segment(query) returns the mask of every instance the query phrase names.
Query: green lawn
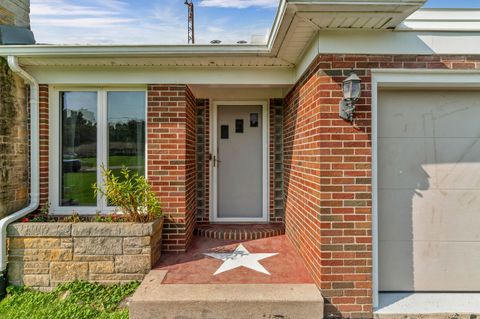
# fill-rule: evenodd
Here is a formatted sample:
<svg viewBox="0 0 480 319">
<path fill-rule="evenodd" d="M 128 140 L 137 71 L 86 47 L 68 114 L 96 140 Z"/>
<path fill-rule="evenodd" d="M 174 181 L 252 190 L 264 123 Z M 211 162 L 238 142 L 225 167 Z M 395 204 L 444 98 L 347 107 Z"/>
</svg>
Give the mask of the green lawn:
<svg viewBox="0 0 480 319">
<path fill-rule="evenodd" d="M 80 158 L 82 169 L 78 172 L 72 172 L 64 173 L 64 178 L 63 182 L 64 190 L 64 200 L 72 200 L 72 205 L 83 206 L 96 206 L 96 200 L 93 196 L 94 194 L 92 186 L 96 181 L 96 172 L 90 170 L 96 167 L 96 158 Z M 136 167 L 138 164 L 136 156 L 113 156 L 109 158 L 109 166 L 114 167 L 122 167 L 122 165 L 129 167 Z M 113 169 L 114 173 L 120 172 L 120 169 Z M 144 157 L 141 158 L 141 163 L 144 163 Z M 84 170 L 88 168 L 88 172 Z M 143 174 L 143 171 L 138 173 Z"/>
<path fill-rule="evenodd" d="M 96 172 L 81 172 L 76 172 L 64 173 L 64 196 L 63 194 L 64 199 L 71 199 L 75 201 L 75 204 L 82 206 L 96 205 L 96 201 L 94 197 L 94 193 L 92 188 L 92 184 L 96 183 Z"/>
<path fill-rule="evenodd" d="M 119 319 L 128 319 L 128 309 L 119 309 L 119 305 L 124 299 L 135 291 L 140 283 L 134 282 L 124 285 L 103 286 L 98 284 L 83 282 L 72 282 L 57 287 L 54 291 L 47 293 L 32 290 L 19 287 L 8 287 L 9 295 L 0 302 L 0 318 L 11 319 Z"/>
<path fill-rule="evenodd" d="M 109 157 L 109 166 L 120 166 L 124 165 L 128 167 L 131 166 L 137 166 L 139 162 L 140 163 L 144 163 L 145 160 L 143 156 L 142 157 L 132 156 L 113 156 Z M 96 167 L 97 163 L 96 162 L 96 158 L 91 157 L 93 158 L 81 158 L 82 166 L 89 167 Z"/>
</svg>

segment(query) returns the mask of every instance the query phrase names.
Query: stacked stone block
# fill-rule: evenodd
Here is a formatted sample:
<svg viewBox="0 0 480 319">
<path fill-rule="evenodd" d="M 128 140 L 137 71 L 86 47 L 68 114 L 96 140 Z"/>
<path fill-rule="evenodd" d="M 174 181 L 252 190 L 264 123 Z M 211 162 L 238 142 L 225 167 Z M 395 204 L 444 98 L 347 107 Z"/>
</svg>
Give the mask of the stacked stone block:
<svg viewBox="0 0 480 319">
<path fill-rule="evenodd" d="M 8 231 L 9 240 L 8 247 L 9 262 L 8 267 L 8 275 L 9 283 L 16 285 L 23 285 L 43 290 L 49 290 L 61 283 L 76 280 L 82 280 L 107 284 L 127 282 L 134 280 L 142 280 L 159 259 L 161 250 L 162 220 L 153 223 L 143 224 L 121 223 L 114 224 L 104 223 L 19 223 L 9 226 Z"/>
</svg>

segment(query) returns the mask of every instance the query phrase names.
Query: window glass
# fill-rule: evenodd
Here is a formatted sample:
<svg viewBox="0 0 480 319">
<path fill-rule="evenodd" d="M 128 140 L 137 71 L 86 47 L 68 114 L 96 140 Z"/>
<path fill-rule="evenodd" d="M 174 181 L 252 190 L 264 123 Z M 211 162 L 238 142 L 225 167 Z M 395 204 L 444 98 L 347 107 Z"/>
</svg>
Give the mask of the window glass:
<svg viewBox="0 0 480 319">
<path fill-rule="evenodd" d="M 108 141 L 108 167 L 117 174 L 124 165 L 132 171 L 137 172 L 140 176 L 145 174 L 145 121 L 146 114 L 145 106 L 146 102 L 145 97 L 145 92 L 139 92 L 113 91 L 107 93 Z"/>
<path fill-rule="evenodd" d="M 60 206 L 96 206 L 97 202 L 91 185 L 97 181 L 97 92 L 60 92 L 61 121 L 61 165 Z"/>
</svg>

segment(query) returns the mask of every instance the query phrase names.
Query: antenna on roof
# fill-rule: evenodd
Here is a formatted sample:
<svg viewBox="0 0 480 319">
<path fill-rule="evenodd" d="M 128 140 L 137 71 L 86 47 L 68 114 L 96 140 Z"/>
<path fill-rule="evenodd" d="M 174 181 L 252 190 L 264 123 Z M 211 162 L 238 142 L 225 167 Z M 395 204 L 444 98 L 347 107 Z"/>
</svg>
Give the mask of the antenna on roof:
<svg viewBox="0 0 480 319">
<path fill-rule="evenodd" d="M 184 4 L 188 6 L 188 44 L 193 44 L 195 43 L 194 30 L 194 5 L 192 0 L 185 0 Z"/>
</svg>

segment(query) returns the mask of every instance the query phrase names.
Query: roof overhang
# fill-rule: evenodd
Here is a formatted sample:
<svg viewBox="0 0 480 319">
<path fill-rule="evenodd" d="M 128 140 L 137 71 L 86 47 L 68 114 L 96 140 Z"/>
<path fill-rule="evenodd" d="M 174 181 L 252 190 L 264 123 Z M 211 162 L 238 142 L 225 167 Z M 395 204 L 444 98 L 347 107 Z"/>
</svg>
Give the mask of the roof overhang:
<svg viewBox="0 0 480 319">
<path fill-rule="evenodd" d="M 366 1 L 338 0 L 323 0 L 315 1 L 315 5 L 311 7 L 311 1 L 306 1 L 298 0 L 294 2 L 297 9 L 297 15 L 309 20 L 320 29 L 393 29 L 407 17 L 424 5 L 427 0 L 370 0 Z"/>
<path fill-rule="evenodd" d="M 358 1 L 350 0 L 288 0 L 281 2 L 268 43 L 269 48 L 273 54 L 292 64 L 296 64 L 304 52 L 311 40 L 318 31 L 325 30 L 360 29 L 367 30 L 393 29 L 407 17 L 424 5 L 427 0 L 362 0 Z"/>
<path fill-rule="evenodd" d="M 268 41 L 263 45 L 242 44 L 200 45 L 46 45 L 4 46 L 0 47 L 0 56 L 14 55 L 19 57 L 21 64 L 25 66 L 82 66 L 86 65 L 97 66 L 142 66 L 231 67 L 295 67 L 317 32 L 322 30 L 355 29 L 373 30 L 394 28 L 424 4 L 426 0 L 295 0 L 281 0 Z"/>
</svg>

